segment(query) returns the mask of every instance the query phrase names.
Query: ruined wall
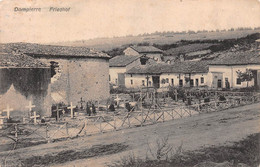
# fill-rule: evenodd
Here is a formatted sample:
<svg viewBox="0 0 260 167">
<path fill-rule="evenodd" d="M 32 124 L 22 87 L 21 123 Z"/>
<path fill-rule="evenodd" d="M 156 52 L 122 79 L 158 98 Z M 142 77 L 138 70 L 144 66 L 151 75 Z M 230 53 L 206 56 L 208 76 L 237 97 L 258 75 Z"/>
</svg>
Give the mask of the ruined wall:
<svg viewBox="0 0 260 167">
<path fill-rule="evenodd" d="M 8 105 L 15 110 L 11 112 L 11 117 L 18 116 L 28 116 L 30 110 L 25 106 L 28 106 L 30 100 L 36 107 L 32 109 L 36 111 L 42 116 L 50 114 L 50 80 L 51 74 L 49 68 L 0 68 L 0 111 L 3 111 Z"/>
<path fill-rule="evenodd" d="M 57 66 L 55 69 L 56 74 L 51 78 L 51 90 L 52 102 L 53 104 L 61 102 L 68 104 L 72 101 L 74 105 L 77 105 L 81 97 L 86 101 L 91 100 L 101 100 L 109 98 L 109 65 L 108 60 L 104 59 L 92 58 L 71 58 L 67 59 L 61 58 L 51 59 L 41 58 L 40 60 L 47 64 L 50 64 L 50 62 L 56 62 Z"/>
</svg>

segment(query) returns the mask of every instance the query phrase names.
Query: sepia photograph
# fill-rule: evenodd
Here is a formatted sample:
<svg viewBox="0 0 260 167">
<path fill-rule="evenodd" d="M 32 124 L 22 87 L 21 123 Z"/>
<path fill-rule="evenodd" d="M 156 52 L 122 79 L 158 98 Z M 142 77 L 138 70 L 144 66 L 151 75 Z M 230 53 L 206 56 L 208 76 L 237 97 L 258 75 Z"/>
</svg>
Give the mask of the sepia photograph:
<svg viewBox="0 0 260 167">
<path fill-rule="evenodd" d="M 0 167 L 171 167 L 260 167 L 260 0 L 89 0 L 0 0 Z"/>
</svg>

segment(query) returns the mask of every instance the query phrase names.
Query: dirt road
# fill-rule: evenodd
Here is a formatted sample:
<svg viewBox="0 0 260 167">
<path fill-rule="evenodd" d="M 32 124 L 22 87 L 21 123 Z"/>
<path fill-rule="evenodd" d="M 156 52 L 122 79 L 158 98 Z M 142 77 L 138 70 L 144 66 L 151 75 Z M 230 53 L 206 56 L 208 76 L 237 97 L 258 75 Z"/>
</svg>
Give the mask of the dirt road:
<svg viewBox="0 0 260 167">
<path fill-rule="evenodd" d="M 52 166 L 103 166 L 121 158 L 121 157 L 129 155 L 129 153 L 133 153 L 141 158 L 145 158 L 148 148 L 148 142 L 152 150 L 155 150 L 155 146 L 156 140 L 169 135 L 169 144 L 170 144 L 177 148 L 179 146 L 183 143 L 183 150 L 194 150 L 202 147 L 216 145 L 228 145 L 235 141 L 238 141 L 251 134 L 260 132 L 260 103 L 256 104 L 248 105 L 219 112 L 209 113 L 184 118 L 142 127 L 127 129 L 119 131 L 80 138 L 71 140 L 48 144 L 45 144 L 27 148 L 18 149 L 8 157 L 7 161 L 13 158 L 18 162 L 33 156 L 43 156 L 50 155 L 54 156 L 65 150 L 74 150 L 79 151 L 87 148 L 91 148 L 94 145 L 108 145 L 116 143 L 126 146 L 125 148 L 111 153 L 103 153 L 99 155 L 91 156 L 88 158 L 75 160 L 67 157 L 60 163 L 48 164 Z M 7 152 L 0 152 L 0 157 L 7 155 Z M 70 159 L 74 161 L 67 161 Z"/>
</svg>

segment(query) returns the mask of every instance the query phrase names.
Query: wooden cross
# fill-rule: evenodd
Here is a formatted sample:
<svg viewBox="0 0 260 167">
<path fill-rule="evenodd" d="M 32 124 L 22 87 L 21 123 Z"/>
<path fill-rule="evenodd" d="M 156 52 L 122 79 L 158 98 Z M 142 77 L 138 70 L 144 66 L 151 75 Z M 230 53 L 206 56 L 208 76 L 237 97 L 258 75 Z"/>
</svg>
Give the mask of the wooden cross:
<svg viewBox="0 0 260 167">
<path fill-rule="evenodd" d="M 79 108 L 83 109 L 83 103 L 86 102 L 82 100 L 82 97 L 81 97 L 79 102 L 77 102 L 81 104 L 81 107 Z"/>
<path fill-rule="evenodd" d="M 60 110 L 58 106 L 58 104 L 56 110 L 52 110 L 57 113 L 56 114 L 57 121 L 59 121 L 60 117 L 59 119 L 60 115 L 59 116 L 60 111 L 59 113 Z"/>
<path fill-rule="evenodd" d="M 36 115 L 36 111 L 34 111 L 34 115 L 29 118 L 34 119 L 34 124 L 38 123 L 37 122 L 37 118 L 41 116 L 40 115 Z"/>
<path fill-rule="evenodd" d="M 7 112 L 7 118 L 10 119 L 10 112 L 14 110 L 8 106 L 10 105 L 7 104 L 7 108 L 4 110 L 2 111 Z"/>
<path fill-rule="evenodd" d="M 33 105 L 31 101 L 29 101 L 29 105 L 25 107 L 29 109 L 29 111 L 33 111 L 31 110 L 36 106 L 34 105 Z"/>
<path fill-rule="evenodd" d="M 119 106 L 119 105 L 121 98 L 119 98 L 118 94 L 116 99 L 113 99 L 117 102 L 117 106 Z"/>
<path fill-rule="evenodd" d="M 67 108 L 71 110 L 71 118 L 74 118 L 73 109 L 77 107 L 75 106 L 73 106 L 72 103 L 71 101 L 70 105 L 71 106 Z"/>
<path fill-rule="evenodd" d="M 178 99 L 178 93 L 176 88 L 174 91 L 175 99 L 176 103 L 178 101 L 177 97 Z"/>
</svg>

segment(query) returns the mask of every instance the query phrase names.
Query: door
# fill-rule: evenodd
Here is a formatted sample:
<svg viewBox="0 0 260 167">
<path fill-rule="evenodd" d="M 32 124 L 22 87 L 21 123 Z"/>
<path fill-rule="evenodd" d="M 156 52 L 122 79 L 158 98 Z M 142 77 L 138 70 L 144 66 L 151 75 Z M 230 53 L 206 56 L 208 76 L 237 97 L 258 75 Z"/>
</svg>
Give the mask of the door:
<svg viewBox="0 0 260 167">
<path fill-rule="evenodd" d="M 220 79 L 218 79 L 217 84 L 217 88 L 222 88 L 222 80 Z"/>
<path fill-rule="evenodd" d="M 159 88 L 160 86 L 160 80 L 159 76 L 152 76 L 152 79 L 154 88 Z"/>
<path fill-rule="evenodd" d="M 213 76 L 212 83 L 212 88 L 222 88 L 222 83 L 223 73 L 213 73 L 212 78 Z"/>
<path fill-rule="evenodd" d="M 125 74 L 123 73 L 118 73 L 118 85 L 121 86 L 125 86 Z"/>
<path fill-rule="evenodd" d="M 190 87 L 193 87 L 194 85 L 194 80 L 192 78 L 190 81 Z"/>
<path fill-rule="evenodd" d="M 199 84 L 199 79 L 196 79 L 196 85 L 198 88 Z"/>
</svg>

